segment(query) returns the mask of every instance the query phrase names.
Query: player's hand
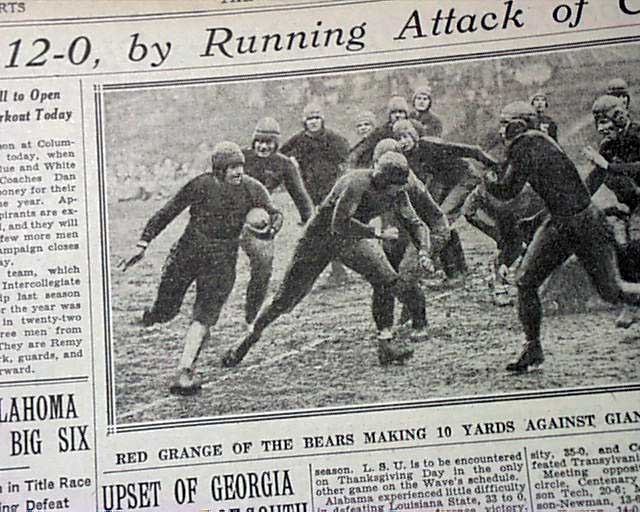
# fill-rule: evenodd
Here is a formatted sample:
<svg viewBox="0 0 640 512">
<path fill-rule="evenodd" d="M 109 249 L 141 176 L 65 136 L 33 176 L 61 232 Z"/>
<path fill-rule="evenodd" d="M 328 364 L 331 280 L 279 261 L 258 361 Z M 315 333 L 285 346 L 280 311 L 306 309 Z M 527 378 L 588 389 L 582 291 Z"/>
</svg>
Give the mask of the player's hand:
<svg viewBox="0 0 640 512">
<path fill-rule="evenodd" d="M 418 254 L 418 261 L 420 266 L 424 272 L 431 274 L 435 272 L 435 266 L 431 258 L 426 252 L 420 251 Z"/>
<path fill-rule="evenodd" d="M 506 264 L 502 263 L 503 264 L 500 264 L 496 270 L 496 277 L 500 282 L 504 284 L 508 283 L 508 279 L 509 269 Z"/>
<path fill-rule="evenodd" d="M 394 227 L 388 227 L 379 232 L 376 236 L 376 238 L 383 240 L 397 240 L 399 237 L 399 232 L 398 228 Z"/>
<path fill-rule="evenodd" d="M 493 171 L 489 171 L 484 175 L 483 180 L 484 185 L 489 184 L 493 184 L 499 182 L 497 174 Z"/>
<path fill-rule="evenodd" d="M 276 214 L 271 216 L 271 224 L 270 231 L 273 238 L 281 229 L 282 229 L 284 221 L 284 216 L 281 214 Z"/>
<path fill-rule="evenodd" d="M 134 265 L 140 261 L 144 256 L 146 251 L 146 247 L 136 247 L 136 252 L 127 259 L 121 258 L 117 265 L 117 267 L 122 269 L 123 273 L 130 267 Z"/>
<path fill-rule="evenodd" d="M 583 148 L 582 153 L 588 160 L 599 167 L 604 168 L 602 169 L 607 169 L 609 165 L 606 159 L 597 151 L 591 146 L 587 146 Z"/>
</svg>

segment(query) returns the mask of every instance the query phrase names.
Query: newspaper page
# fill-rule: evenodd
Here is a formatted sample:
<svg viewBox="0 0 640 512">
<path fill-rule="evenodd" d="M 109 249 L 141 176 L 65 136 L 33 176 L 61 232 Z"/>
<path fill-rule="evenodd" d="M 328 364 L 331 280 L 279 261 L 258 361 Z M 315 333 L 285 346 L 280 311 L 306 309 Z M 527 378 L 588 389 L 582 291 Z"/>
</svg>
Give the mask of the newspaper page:
<svg viewBox="0 0 640 512">
<path fill-rule="evenodd" d="M 0 0 L 0 512 L 58 511 L 373 512 L 421 511 L 462 512 L 586 511 L 635 512 L 640 511 L 640 310 L 639 241 L 640 171 L 640 2 L 636 0 L 447 0 L 224 0 L 205 2 L 57 2 Z"/>
</svg>

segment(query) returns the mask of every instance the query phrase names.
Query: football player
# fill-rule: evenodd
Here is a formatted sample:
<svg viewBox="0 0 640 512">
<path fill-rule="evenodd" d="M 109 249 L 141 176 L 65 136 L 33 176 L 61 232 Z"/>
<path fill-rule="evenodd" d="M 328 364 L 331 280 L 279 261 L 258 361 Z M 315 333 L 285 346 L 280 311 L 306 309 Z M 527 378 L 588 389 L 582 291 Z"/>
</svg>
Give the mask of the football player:
<svg viewBox="0 0 640 512">
<path fill-rule="evenodd" d="M 640 306 L 640 284 L 625 281 L 621 278 L 617 258 L 615 241 L 604 214 L 592 203 L 590 191 L 582 180 L 574 164 L 561 147 L 550 137 L 535 128 L 537 114 L 529 103 L 514 102 L 504 107 L 500 119 L 500 132 L 507 147 L 504 171 L 499 179 L 491 172 L 485 174 L 485 185 L 488 193 L 502 200 L 513 199 L 528 182 L 545 203 L 548 215 L 536 232 L 526 252 L 517 278 L 518 296 L 518 313 L 525 332 L 525 345 L 519 356 L 505 368 L 512 372 L 523 372 L 544 362 L 544 354 L 540 337 L 542 310 L 538 289 L 548 276 L 574 253 L 580 260 L 602 298 L 613 303 L 624 302 Z"/>
<path fill-rule="evenodd" d="M 300 216 L 300 225 L 305 224 L 313 214 L 314 206 L 302 180 L 296 161 L 278 152 L 280 141 L 280 127 L 278 122 L 269 116 L 258 121 L 253 134 L 251 147 L 242 150 L 245 160 L 244 169 L 245 173 L 263 184 L 270 193 L 283 184 L 296 206 Z M 274 246 L 273 239 L 262 236 L 256 236 L 252 230 L 244 228 L 240 245 L 249 259 L 251 272 L 246 294 L 245 311 L 245 321 L 247 330 L 254 320 L 265 299 L 273 269 Z M 246 226 L 252 226 L 251 221 Z"/>
<path fill-rule="evenodd" d="M 635 242 L 640 240 L 640 126 L 630 119 L 627 108 L 628 102 L 624 96 L 604 95 L 596 99 L 592 108 L 596 129 L 602 138 L 598 152 L 590 147 L 584 148 L 584 154 L 596 167 L 585 180 L 592 195 L 604 184 L 614 193 L 618 201 L 627 207 L 628 211 L 625 219 L 627 242 Z M 627 328 L 638 320 L 640 312 L 626 304 L 616 320 L 616 327 Z M 626 272 L 624 278 L 631 279 Z"/>
<path fill-rule="evenodd" d="M 256 180 L 244 175 L 245 158 L 240 148 L 235 143 L 224 141 L 214 147 L 212 157 L 212 170 L 196 176 L 180 189 L 177 194 L 149 219 L 132 256 L 119 262 L 124 272 L 144 257 L 148 245 L 185 209 L 189 208 L 190 218 L 182 236 L 175 242 L 164 264 L 160 283 L 153 306 L 143 314 L 142 324 L 146 326 L 169 321 L 177 315 L 187 290 L 192 283 L 196 281 L 196 294 L 191 324 L 184 338 L 184 346 L 177 373 L 170 386 L 170 393 L 182 395 L 193 395 L 201 388 L 201 379 L 195 374 L 194 367 L 199 353 L 210 332 L 210 328 L 215 325 L 234 284 L 239 241 L 247 213 L 254 208 L 262 208 L 270 214 L 269 236 L 274 236 L 282 226 L 283 216 L 273 204 L 266 188 Z"/>
<path fill-rule="evenodd" d="M 315 206 L 319 205 L 329 193 L 339 177 L 344 173 L 349 153 L 349 145 L 347 140 L 341 135 L 325 126 L 324 114 L 320 105 L 316 103 L 311 103 L 303 110 L 303 130 L 297 133 L 284 143 L 281 149 L 282 153 L 293 158 L 297 162 L 306 188 Z M 337 261 L 332 267 L 328 282 L 332 285 L 339 285 L 347 279 L 346 271 Z"/>
<path fill-rule="evenodd" d="M 424 129 L 421 135 L 426 136 L 430 136 L 441 137 L 443 130 L 442 122 L 437 115 L 432 112 L 433 101 L 432 90 L 428 84 L 423 84 L 415 87 L 412 102 L 413 109 L 409 114 L 409 118 L 418 121 Z"/>
<path fill-rule="evenodd" d="M 427 270 L 431 269 L 429 229 L 416 215 L 405 190 L 409 174 L 409 168 L 405 156 L 390 151 L 379 159 L 373 169 L 351 171 L 340 178 L 307 226 L 304 235 L 299 239 L 281 285 L 269 304 L 262 309 L 253 325 L 253 330 L 245 336 L 240 344 L 226 353 L 222 362 L 223 366 L 230 367 L 239 364 L 249 350 L 260 338 L 264 330 L 280 316 L 292 310 L 309 292 L 318 276 L 332 260 L 338 259 L 365 278 L 375 287 L 383 287 L 404 303 L 410 312 L 413 330 L 419 334 L 426 326 L 425 298 L 418 284 L 401 278 L 388 261 L 379 242 L 399 237 L 397 228 L 379 229 L 367 224 L 374 218 L 387 211 L 393 211 L 410 235 L 419 252 L 420 264 Z M 378 345 L 379 362 L 384 365 L 396 361 L 402 362 L 412 356 L 413 348 L 381 338 Z"/>
</svg>

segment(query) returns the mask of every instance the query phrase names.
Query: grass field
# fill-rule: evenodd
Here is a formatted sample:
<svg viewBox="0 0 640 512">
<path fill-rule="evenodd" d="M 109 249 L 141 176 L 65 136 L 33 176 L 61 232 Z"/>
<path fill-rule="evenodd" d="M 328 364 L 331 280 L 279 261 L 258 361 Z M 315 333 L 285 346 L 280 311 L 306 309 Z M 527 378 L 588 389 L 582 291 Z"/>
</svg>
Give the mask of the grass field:
<svg viewBox="0 0 640 512">
<path fill-rule="evenodd" d="M 543 326 L 543 339 L 547 358 L 543 370 L 513 377 L 504 371 L 504 364 L 519 351 L 522 338 L 515 307 L 498 308 L 492 304 L 486 280 L 487 262 L 493 250 L 492 241 L 462 221 L 458 224 L 472 272 L 464 282 L 450 288 L 431 282 L 425 286 L 431 330 L 430 340 L 416 346 L 415 357 L 404 366 L 380 367 L 377 360 L 375 333 L 369 310 L 371 290 L 368 284 L 354 274 L 347 285 L 336 289 L 322 289 L 323 275 L 311 294 L 290 314 L 276 321 L 237 369 L 220 369 L 220 356 L 242 336 L 242 309 L 248 274 L 247 257 L 240 255 L 236 284 L 218 325 L 212 331 L 212 342 L 203 349 L 197 367 L 205 383 L 201 394 L 191 398 L 176 398 L 167 393 L 182 347 L 181 340 L 189 323 L 193 289 L 188 294 L 180 315 L 169 323 L 144 329 L 137 323 L 144 308 L 149 307 L 154 299 L 162 265 L 170 247 L 183 230 L 186 214 L 172 224 L 149 248 L 145 259 L 124 274 L 114 264 L 133 249 L 146 220 L 163 203 L 157 200 L 110 204 L 110 230 L 113 336 L 117 416 L 120 423 L 375 403 L 405 401 L 528 390 L 602 385 L 638 380 L 640 344 L 638 327 L 623 331 L 614 328 L 615 311 L 601 311 L 585 314 L 546 316 Z M 284 194 L 276 194 L 276 201 L 284 210 L 288 220 L 278 238 L 271 292 L 279 283 L 300 230 L 290 199 Z"/>
</svg>

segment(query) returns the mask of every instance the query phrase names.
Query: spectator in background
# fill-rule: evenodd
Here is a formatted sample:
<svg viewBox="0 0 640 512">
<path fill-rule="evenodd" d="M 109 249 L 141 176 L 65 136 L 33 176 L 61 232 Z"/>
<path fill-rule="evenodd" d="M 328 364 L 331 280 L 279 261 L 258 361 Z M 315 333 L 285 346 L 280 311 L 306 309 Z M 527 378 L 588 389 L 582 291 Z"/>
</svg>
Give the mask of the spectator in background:
<svg viewBox="0 0 640 512">
<path fill-rule="evenodd" d="M 320 106 L 315 103 L 311 103 L 304 108 L 303 115 L 303 130 L 294 135 L 282 145 L 281 152 L 285 155 L 292 157 L 299 167 L 304 184 L 315 206 L 319 205 L 329 193 L 339 177 L 344 172 L 349 154 L 349 144 L 345 137 L 326 127 L 324 114 Z M 332 284 L 340 284 L 346 280 L 346 272 L 343 266 L 336 262 L 332 267 L 332 273 L 328 281 Z"/>
<path fill-rule="evenodd" d="M 373 163 L 373 154 L 376 146 L 382 139 L 393 138 L 393 126 L 396 121 L 400 120 L 407 119 L 409 114 L 409 108 L 407 102 L 403 96 L 394 96 L 390 98 L 387 107 L 387 119 L 385 123 L 377 127 L 371 132 L 357 145 L 352 150 L 350 156 L 350 162 L 353 167 L 360 168 L 370 168 Z M 422 127 L 415 126 L 421 133 Z M 414 121 L 415 125 L 419 125 L 418 121 Z"/>
<path fill-rule="evenodd" d="M 412 100 L 413 109 L 409 114 L 409 118 L 417 121 L 425 128 L 420 136 L 430 136 L 441 137 L 443 132 L 443 126 L 441 121 L 438 116 L 431 111 L 432 103 L 432 88 L 427 84 L 422 84 L 415 88 Z"/>
<path fill-rule="evenodd" d="M 531 97 L 530 102 L 536 113 L 536 117 L 534 123 L 534 128 L 539 130 L 548 135 L 557 142 L 558 140 L 558 127 L 554 120 L 545 113 L 549 106 L 548 101 L 548 97 L 546 93 L 542 91 L 538 91 Z"/>
</svg>

